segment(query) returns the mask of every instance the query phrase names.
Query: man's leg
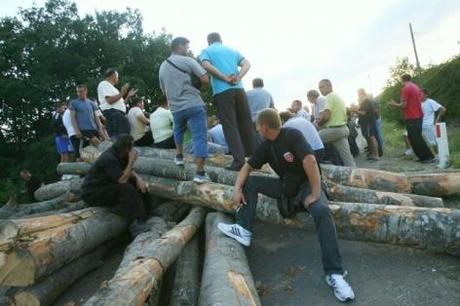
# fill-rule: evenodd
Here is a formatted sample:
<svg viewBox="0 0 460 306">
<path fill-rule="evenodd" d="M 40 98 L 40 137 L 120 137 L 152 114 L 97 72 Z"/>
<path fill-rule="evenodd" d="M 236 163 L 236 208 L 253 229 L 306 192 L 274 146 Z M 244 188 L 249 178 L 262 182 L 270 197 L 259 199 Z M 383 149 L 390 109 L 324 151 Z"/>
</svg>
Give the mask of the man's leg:
<svg viewBox="0 0 460 306">
<path fill-rule="evenodd" d="M 175 112 L 173 113 L 174 127 L 173 133 L 175 145 L 176 147 L 176 164 L 180 165 L 183 164 L 183 140 L 184 134 L 187 128 L 187 118 L 185 115 L 185 110 L 181 110 L 183 111 Z"/>
<path fill-rule="evenodd" d="M 249 157 L 254 153 L 260 141 L 257 139 L 255 129 L 251 119 L 251 115 L 248 104 L 247 97 L 245 92 L 242 88 L 241 90 L 236 90 L 235 97 L 236 104 L 235 104 L 237 120 L 238 124 L 239 132 L 244 148 L 245 156 Z"/>
<path fill-rule="evenodd" d="M 193 155 L 194 155 L 197 168 L 197 176 L 205 176 L 204 169 L 204 165 L 205 159 L 208 155 L 207 142 L 207 122 L 206 111 L 204 107 L 195 107 L 190 109 L 189 118 L 189 126 L 192 136 Z"/>
<path fill-rule="evenodd" d="M 215 94 L 214 99 L 217 106 L 218 116 L 222 124 L 223 128 L 224 135 L 234 159 L 232 166 L 237 170 L 237 168 L 242 166 L 245 161 L 245 153 L 238 126 L 237 116 L 235 108 L 236 108 L 236 104 L 234 94 L 234 90 L 228 90 L 224 92 L 216 95 Z"/>
<path fill-rule="evenodd" d="M 339 128 L 326 128 L 319 131 L 320 138 L 322 139 L 323 143 L 331 143 L 338 152 L 343 162 L 344 166 L 355 167 L 356 165 L 353 157 L 351 153 L 350 147 L 348 141 L 348 136 L 349 132 L 348 127 L 344 126 Z"/>
<path fill-rule="evenodd" d="M 103 114 L 106 119 L 106 129 L 108 134 L 110 138 L 114 137 L 115 128 L 114 125 L 114 118 L 112 118 L 112 116 L 115 111 L 116 110 L 110 109 L 109 110 L 105 110 L 104 109 Z"/>
<path fill-rule="evenodd" d="M 407 120 L 406 123 L 407 130 L 410 143 L 415 154 L 419 159 L 420 161 L 424 161 L 433 159 L 434 157 L 427 145 L 423 139 L 422 134 L 422 118 L 417 120 Z"/>
<path fill-rule="evenodd" d="M 124 216 L 129 224 L 130 224 L 135 220 L 145 221 L 147 216 L 146 214 L 144 202 L 140 192 L 130 182 L 125 184 L 118 184 L 117 189 L 118 193 L 118 204 Z"/>
</svg>

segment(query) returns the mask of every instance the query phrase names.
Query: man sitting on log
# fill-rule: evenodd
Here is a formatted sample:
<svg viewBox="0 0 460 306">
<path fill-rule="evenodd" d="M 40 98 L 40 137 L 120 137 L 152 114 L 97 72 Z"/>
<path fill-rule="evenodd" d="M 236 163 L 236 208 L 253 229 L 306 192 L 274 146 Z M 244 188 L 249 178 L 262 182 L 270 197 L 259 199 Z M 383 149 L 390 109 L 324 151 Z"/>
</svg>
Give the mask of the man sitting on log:
<svg viewBox="0 0 460 306">
<path fill-rule="evenodd" d="M 281 127 L 281 121 L 277 112 L 271 109 L 267 109 L 259 113 L 257 120 L 257 129 L 266 140 L 260 145 L 255 153 L 239 172 L 234 189 L 234 203 L 238 206 L 236 214 L 236 224 L 229 224 L 219 223 L 218 228 L 226 235 L 246 246 L 250 246 L 252 235 L 252 227 L 256 212 L 258 193 L 277 199 L 283 203 L 285 198 L 289 198 L 290 213 L 300 209 L 305 209 L 312 215 L 319 238 L 322 254 L 322 260 L 327 284 L 333 288 L 335 296 L 342 302 L 354 300 L 354 293 L 352 289 L 342 276 L 344 272 L 341 262 L 341 257 L 338 247 L 335 225 L 325 195 L 321 190 L 321 179 L 318 166 L 311 148 L 300 131 L 294 129 Z M 280 178 L 261 176 L 249 176 L 253 169 L 259 169 L 268 162 Z"/>
<path fill-rule="evenodd" d="M 147 184 L 133 171 L 133 166 L 137 158 L 137 152 L 133 147 L 134 139 L 128 134 L 121 134 L 113 145 L 98 158 L 91 167 L 82 184 L 82 199 L 89 204 L 95 206 L 104 206 L 109 207 L 114 213 L 118 213 L 124 216 L 130 226 L 130 232 L 133 237 L 142 232 L 149 230 L 148 226 L 145 222 L 146 218 L 146 212 L 144 204 L 143 194 L 147 194 Z"/>
</svg>

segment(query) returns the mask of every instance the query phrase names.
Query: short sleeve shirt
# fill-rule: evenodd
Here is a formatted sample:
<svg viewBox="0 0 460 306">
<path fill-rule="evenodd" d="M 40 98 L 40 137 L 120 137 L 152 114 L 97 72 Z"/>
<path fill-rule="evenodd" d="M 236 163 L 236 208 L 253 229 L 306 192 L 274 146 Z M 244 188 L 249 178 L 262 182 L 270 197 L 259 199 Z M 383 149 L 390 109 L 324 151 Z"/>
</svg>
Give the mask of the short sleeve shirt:
<svg viewBox="0 0 460 306">
<path fill-rule="evenodd" d="M 436 101 L 432 99 L 429 98 L 422 102 L 423 118 L 423 126 L 430 126 L 434 125 L 435 117 L 435 112 L 437 112 L 442 106 Z"/>
<path fill-rule="evenodd" d="M 119 94 L 120 93 L 118 89 L 109 82 L 107 80 L 103 80 L 105 81 L 100 82 L 97 89 L 99 102 L 100 102 L 100 107 L 102 111 L 108 110 L 111 109 L 116 109 L 126 113 L 126 106 L 123 98 L 121 98 L 117 101 L 116 102 L 111 104 L 107 102 L 106 97 L 115 96 Z"/>
<path fill-rule="evenodd" d="M 283 126 L 283 127 L 296 129 L 301 132 L 310 146 L 312 150 L 316 151 L 319 150 L 324 149 L 324 146 L 318 132 L 315 127 L 311 122 L 306 120 L 303 118 L 290 118 Z"/>
<path fill-rule="evenodd" d="M 327 127 L 342 126 L 347 123 L 347 111 L 345 103 L 343 99 L 333 91 L 326 96 L 325 110 L 329 110 L 331 114 L 329 119 L 324 126 Z"/>
<path fill-rule="evenodd" d="M 239 72 L 239 65 L 243 62 L 244 58 L 239 52 L 231 48 L 225 46 L 221 43 L 216 42 L 212 44 L 201 52 L 199 59 L 202 62 L 207 61 L 215 67 L 224 75 L 237 75 Z M 243 88 L 242 83 L 240 82 L 234 85 L 230 84 L 226 82 L 211 76 L 211 83 L 214 95 L 218 94 L 230 89 L 237 88 Z"/>
<path fill-rule="evenodd" d="M 359 108 L 360 112 L 361 111 L 365 113 L 361 115 L 359 115 L 359 121 L 361 125 L 371 124 L 375 122 L 376 116 L 376 109 L 375 105 L 376 105 L 372 100 L 368 99 L 364 99 Z"/>
<path fill-rule="evenodd" d="M 67 131 L 68 137 L 71 137 L 75 135 L 75 131 L 72 124 L 70 110 L 68 109 L 66 109 L 63 115 L 63 123 Z"/>
<path fill-rule="evenodd" d="M 71 102 L 69 108 L 71 111 L 75 111 L 76 115 L 77 123 L 78 127 L 81 131 L 86 130 L 97 130 L 97 126 L 95 120 L 95 112 L 97 109 L 97 107 L 93 101 L 89 100 L 83 100 L 77 99 L 72 101 Z"/>
<path fill-rule="evenodd" d="M 401 91 L 401 98 L 406 104 L 403 110 L 404 119 L 408 120 L 415 119 L 420 119 L 423 117 L 423 113 L 421 105 L 422 96 L 422 92 L 415 84 L 411 82 L 407 82 L 404 86 Z"/>
<path fill-rule="evenodd" d="M 127 117 L 131 127 L 130 132 L 131 135 L 134 139 L 136 141 L 140 139 L 145 135 L 147 126 L 141 121 L 140 121 L 139 117 L 145 116 L 144 115 L 140 107 L 132 107 L 129 111 Z"/>
<path fill-rule="evenodd" d="M 302 133 L 296 129 L 286 128 L 282 128 L 278 136 L 274 141 L 266 140 L 259 146 L 254 155 L 250 158 L 248 162 L 251 167 L 259 170 L 264 164 L 268 163 L 280 177 L 284 177 L 285 173 L 290 173 L 306 179 L 306 175 L 303 166 L 303 159 L 308 155 L 313 153 L 312 149 L 305 139 Z"/>
<path fill-rule="evenodd" d="M 31 176 L 29 180 L 26 183 L 27 192 L 31 200 L 35 200 L 34 192 L 41 186 L 42 182 L 39 178 L 35 176 Z"/>
<path fill-rule="evenodd" d="M 192 85 L 190 73 L 198 77 L 202 76 L 207 73 L 198 63 L 196 60 L 190 57 L 173 54 L 167 59 L 184 71 L 179 70 L 165 60 L 161 65 L 159 71 L 160 86 L 168 101 L 170 110 L 174 113 L 188 108 L 205 105 L 201 97 L 200 91 Z"/>
<path fill-rule="evenodd" d="M 272 97 L 270 93 L 266 90 L 262 88 L 255 88 L 246 92 L 248 104 L 251 114 L 251 118 L 253 122 L 256 122 L 259 112 L 266 108 L 273 107 L 274 102 Z"/>
<path fill-rule="evenodd" d="M 320 95 L 317 99 L 316 104 L 313 104 L 312 109 L 312 113 L 316 119 L 320 117 L 320 113 L 324 110 L 326 101 L 325 97 L 321 96 Z"/>
<path fill-rule="evenodd" d="M 155 143 L 161 142 L 167 139 L 173 135 L 173 116 L 170 110 L 165 109 L 159 106 L 156 111 L 151 114 L 150 119 L 150 126 L 152 133 L 153 138 Z"/>
</svg>

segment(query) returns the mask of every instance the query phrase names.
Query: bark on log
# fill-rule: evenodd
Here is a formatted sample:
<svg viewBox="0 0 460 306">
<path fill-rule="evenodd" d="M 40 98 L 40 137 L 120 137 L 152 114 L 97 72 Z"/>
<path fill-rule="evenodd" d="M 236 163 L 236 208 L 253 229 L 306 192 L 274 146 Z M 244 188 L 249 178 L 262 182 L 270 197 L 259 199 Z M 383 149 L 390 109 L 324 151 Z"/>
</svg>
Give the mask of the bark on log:
<svg viewBox="0 0 460 306">
<path fill-rule="evenodd" d="M 244 249 L 238 242 L 222 234 L 217 227 L 218 222 L 231 223 L 231 219 L 220 213 L 209 213 L 206 219 L 206 251 L 199 302 L 199 305 L 205 306 L 210 305 L 234 305 L 249 306 L 261 305 L 248 264 Z"/>
<path fill-rule="evenodd" d="M 153 215 L 156 216 L 160 217 L 164 220 L 168 222 L 174 222 L 176 223 L 180 221 L 186 216 L 190 209 L 190 205 L 189 205 L 182 203 L 169 201 L 162 204 L 157 207 L 153 210 Z"/>
<path fill-rule="evenodd" d="M 175 274 L 174 283 L 169 306 L 193 306 L 198 305 L 199 292 L 200 286 L 200 257 L 198 236 L 196 234 L 193 239 L 189 242 L 182 252 L 177 260 Z"/>
<path fill-rule="evenodd" d="M 142 239 L 143 235 L 148 236 L 148 233 L 141 234 L 130 246 L 130 251 L 126 252 L 123 260 L 116 272 L 114 277 L 109 281 L 105 287 L 99 289 L 93 297 L 85 303 L 86 306 L 103 305 L 113 305 L 124 306 L 143 305 L 149 294 L 157 294 L 158 282 L 165 271 L 176 259 L 183 248 L 193 236 L 202 222 L 205 214 L 205 209 L 198 207 L 193 207 L 186 218 L 171 230 L 166 233 L 159 239 Z"/>
<path fill-rule="evenodd" d="M 92 250 L 103 243 L 116 237 L 126 230 L 126 223 L 124 219 L 103 208 L 88 208 L 78 211 L 41 217 L 4 221 L 0 226 L 0 285 L 15 286 L 26 286 L 32 284 Z"/>
<path fill-rule="evenodd" d="M 352 187 L 334 183 L 326 179 L 325 184 L 327 187 L 327 193 L 330 200 L 337 201 L 347 202 L 368 203 L 389 205 L 406 206 L 433 207 L 444 207 L 442 198 L 424 196 L 415 194 L 399 193 L 381 191 Z"/>
<path fill-rule="evenodd" d="M 392 192 L 387 192 L 339 185 L 331 182 L 325 185 L 329 188 L 326 191 L 333 200 L 345 202 L 354 202 L 397 205 L 410 206 L 439 207 L 443 207 L 443 202 L 441 198 L 423 196 L 411 194 L 400 194 Z M 181 180 L 192 180 L 196 170 L 195 165 L 189 164 L 179 168 L 172 160 L 167 160 L 156 158 L 145 158 L 139 157 L 134 166 L 136 172 L 144 174 Z M 212 181 L 217 183 L 234 186 L 238 172 L 230 171 L 223 168 L 208 166 L 206 170 Z M 88 164 L 82 163 L 75 163 L 71 164 L 60 164 L 58 167 L 58 173 L 62 174 L 79 173 L 83 173 L 88 168 Z M 268 174 L 255 171 L 254 175 L 260 175 L 267 176 Z"/>
<path fill-rule="evenodd" d="M 411 188 L 412 193 L 420 194 L 425 195 L 430 195 L 443 197 L 447 196 L 460 195 L 460 172 L 444 172 L 442 173 L 416 174 L 409 174 L 407 175 Z"/>
<path fill-rule="evenodd" d="M 63 194 L 69 192 L 75 192 L 80 190 L 81 185 L 83 181 L 82 179 L 74 179 L 68 180 L 60 181 L 46 185 L 41 187 L 35 191 L 35 198 L 39 201 L 44 201 L 59 197 Z"/>
<path fill-rule="evenodd" d="M 95 250 L 70 263 L 47 277 L 42 281 L 34 285 L 21 289 L 15 293 L 12 299 L 15 306 L 28 306 L 51 305 L 61 294 L 81 277 L 91 271 L 102 265 L 102 259 L 107 253 L 110 248 L 113 244 L 109 242 L 99 247 Z"/>
</svg>

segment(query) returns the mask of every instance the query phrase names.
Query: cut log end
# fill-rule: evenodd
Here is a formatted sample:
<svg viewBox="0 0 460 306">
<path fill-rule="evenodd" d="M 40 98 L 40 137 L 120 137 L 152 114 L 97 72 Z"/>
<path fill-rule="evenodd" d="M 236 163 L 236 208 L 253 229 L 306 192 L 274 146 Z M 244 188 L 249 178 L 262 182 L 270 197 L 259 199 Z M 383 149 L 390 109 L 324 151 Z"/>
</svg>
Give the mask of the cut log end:
<svg viewBox="0 0 460 306">
<path fill-rule="evenodd" d="M 34 283 L 35 279 L 35 264 L 32 258 L 20 258 L 17 252 L 12 252 L 7 254 L 1 269 L 0 270 L 0 284 L 4 286 L 16 286 L 21 287 L 30 285 Z"/>
<path fill-rule="evenodd" d="M 28 292 L 20 292 L 16 294 L 14 298 L 15 300 L 15 305 L 20 306 L 20 305 L 35 306 L 43 306 L 40 302 L 40 300 L 34 295 Z"/>
</svg>

